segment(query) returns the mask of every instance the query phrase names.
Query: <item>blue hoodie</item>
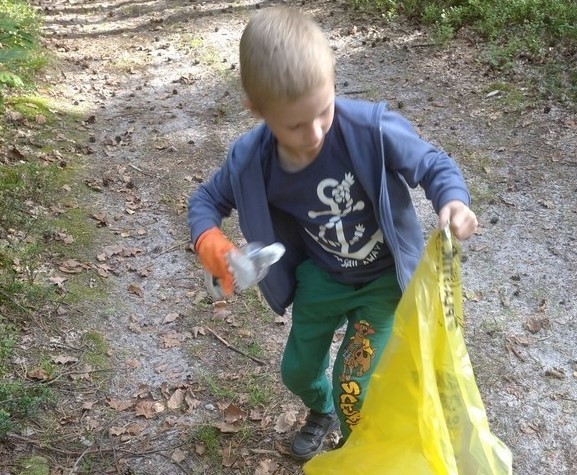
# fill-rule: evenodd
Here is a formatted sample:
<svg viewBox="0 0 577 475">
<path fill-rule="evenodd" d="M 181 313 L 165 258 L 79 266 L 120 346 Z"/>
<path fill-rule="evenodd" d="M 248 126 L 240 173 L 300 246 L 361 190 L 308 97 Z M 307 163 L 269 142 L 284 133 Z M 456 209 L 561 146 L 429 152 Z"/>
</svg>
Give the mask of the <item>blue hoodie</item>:
<svg viewBox="0 0 577 475">
<path fill-rule="evenodd" d="M 338 98 L 335 102 L 335 118 L 342 132 L 354 170 L 362 186 L 372 202 L 376 217 L 395 262 L 397 278 L 401 288 L 405 289 L 419 261 L 424 245 L 423 233 L 412 202 L 408 187 L 421 186 L 437 213 L 448 201 L 457 200 L 469 205 L 470 197 L 458 166 L 447 154 L 420 138 L 407 120 L 398 114 L 388 110 L 386 104 Z M 247 242 L 258 241 L 267 244 L 282 242 L 287 250 L 281 261 L 271 267 L 267 276 L 258 284 L 264 297 L 275 312 L 282 315 L 293 300 L 295 289 L 295 268 L 307 257 L 293 217 L 267 204 L 266 185 L 276 142 L 269 128 L 264 123 L 239 137 L 230 147 L 227 159 L 223 166 L 188 199 L 188 222 L 194 244 L 203 232 L 215 226 L 220 227 L 223 218 L 230 216 L 233 209 L 237 209 L 240 228 Z"/>
</svg>

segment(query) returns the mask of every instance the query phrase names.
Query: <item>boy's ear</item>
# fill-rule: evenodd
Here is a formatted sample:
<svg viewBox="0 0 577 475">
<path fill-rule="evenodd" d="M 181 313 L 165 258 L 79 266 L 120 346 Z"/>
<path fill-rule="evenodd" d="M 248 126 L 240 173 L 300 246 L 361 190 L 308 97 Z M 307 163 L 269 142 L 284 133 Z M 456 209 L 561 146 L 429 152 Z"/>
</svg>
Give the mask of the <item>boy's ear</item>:
<svg viewBox="0 0 577 475">
<path fill-rule="evenodd" d="M 261 117 L 261 115 L 259 111 L 254 104 L 248 97 L 244 96 L 242 100 L 243 106 L 249 110 L 257 117 Z"/>
</svg>

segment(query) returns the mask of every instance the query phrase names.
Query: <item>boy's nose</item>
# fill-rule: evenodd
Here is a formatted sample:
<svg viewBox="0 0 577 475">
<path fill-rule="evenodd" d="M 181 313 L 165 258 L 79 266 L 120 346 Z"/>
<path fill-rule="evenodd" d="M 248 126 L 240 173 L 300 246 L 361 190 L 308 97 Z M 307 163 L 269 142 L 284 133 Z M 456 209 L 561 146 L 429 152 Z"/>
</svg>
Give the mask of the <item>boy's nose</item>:
<svg viewBox="0 0 577 475">
<path fill-rule="evenodd" d="M 322 139 L 323 135 L 322 123 L 318 120 L 315 120 L 310 126 L 308 129 L 308 140 L 312 143 L 316 143 L 320 141 Z"/>
</svg>

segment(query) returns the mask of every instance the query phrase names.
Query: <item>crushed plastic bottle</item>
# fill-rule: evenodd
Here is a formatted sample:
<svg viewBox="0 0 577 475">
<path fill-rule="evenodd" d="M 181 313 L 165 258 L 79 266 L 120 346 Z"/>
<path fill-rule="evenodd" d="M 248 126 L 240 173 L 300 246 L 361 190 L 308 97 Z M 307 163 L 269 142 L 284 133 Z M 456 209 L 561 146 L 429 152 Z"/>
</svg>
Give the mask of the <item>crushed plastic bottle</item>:
<svg viewBox="0 0 577 475">
<path fill-rule="evenodd" d="M 258 242 L 253 242 L 239 248 L 236 248 L 227 253 L 226 257 L 229 267 L 234 279 L 234 287 L 236 292 L 240 292 L 258 283 L 266 276 L 271 265 L 277 262 L 285 252 L 285 248 L 283 244 L 279 243 L 274 243 L 267 246 Z M 222 299 L 224 295 L 217 279 L 208 273 L 206 273 L 205 282 L 207 290 L 212 297 L 216 299 Z"/>
</svg>

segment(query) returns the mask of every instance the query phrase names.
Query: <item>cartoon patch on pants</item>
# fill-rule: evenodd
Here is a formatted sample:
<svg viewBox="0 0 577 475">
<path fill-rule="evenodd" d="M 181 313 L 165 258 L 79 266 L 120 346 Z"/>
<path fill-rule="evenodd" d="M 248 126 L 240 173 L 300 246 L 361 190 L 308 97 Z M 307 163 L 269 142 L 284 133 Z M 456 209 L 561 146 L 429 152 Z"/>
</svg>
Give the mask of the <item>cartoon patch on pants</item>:
<svg viewBox="0 0 577 475">
<path fill-rule="evenodd" d="M 343 352 L 343 372 L 340 377 L 341 381 L 348 381 L 353 377 L 353 373 L 357 370 L 355 376 L 359 377 L 366 373 L 369 369 L 375 352 L 375 348 L 371 347 L 371 343 L 367 336 L 375 333 L 368 322 L 362 320 L 354 325 L 356 332 L 350 339 L 349 343 Z"/>
</svg>

